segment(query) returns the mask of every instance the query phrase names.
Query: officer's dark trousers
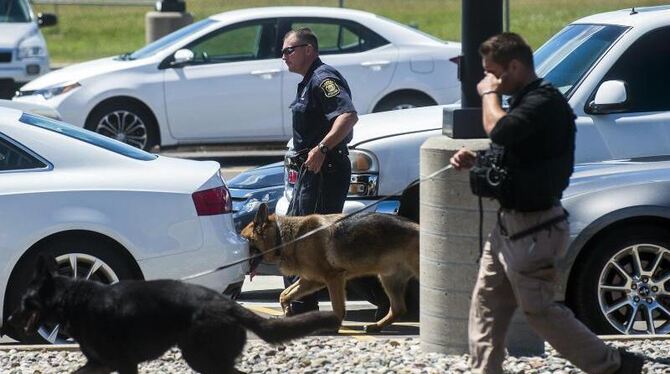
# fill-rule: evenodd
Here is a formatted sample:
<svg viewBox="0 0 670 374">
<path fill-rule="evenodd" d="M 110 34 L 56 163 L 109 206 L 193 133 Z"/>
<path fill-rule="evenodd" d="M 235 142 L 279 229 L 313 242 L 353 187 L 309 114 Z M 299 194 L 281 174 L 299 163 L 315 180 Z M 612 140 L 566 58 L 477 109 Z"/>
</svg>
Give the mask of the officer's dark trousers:
<svg viewBox="0 0 670 374">
<path fill-rule="evenodd" d="M 303 216 L 316 213 L 323 214 L 341 213 L 344 206 L 350 183 L 351 173 L 351 166 L 348 156 L 345 151 L 334 150 L 328 154 L 320 172 L 316 174 L 305 170 L 294 188 L 294 194 L 288 214 L 294 216 Z M 378 280 L 374 277 L 366 277 L 349 281 L 347 287 L 355 293 L 376 305 L 380 306 L 380 313 L 385 313 L 388 309 L 389 302 Z M 314 310 L 318 308 L 317 294 L 312 294 L 292 303 L 291 308 L 292 312 L 297 313 L 310 310 Z M 286 287 L 298 280 L 297 276 L 284 277 L 284 282 Z"/>
</svg>

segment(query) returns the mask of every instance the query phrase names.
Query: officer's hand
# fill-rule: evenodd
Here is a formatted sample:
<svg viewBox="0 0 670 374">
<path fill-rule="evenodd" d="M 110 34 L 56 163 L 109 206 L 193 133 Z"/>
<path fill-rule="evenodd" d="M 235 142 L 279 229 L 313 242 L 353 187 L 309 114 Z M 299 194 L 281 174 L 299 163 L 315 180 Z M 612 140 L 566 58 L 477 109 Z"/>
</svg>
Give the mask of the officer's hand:
<svg viewBox="0 0 670 374">
<path fill-rule="evenodd" d="M 460 150 L 450 158 L 450 164 L 457 170 L 467 169 L 471 168 L 474 164 L 476 159 L 476 154 L 469 150 L 464 148 Z"/>
<path fill-rule="evenodd" d="M 480 96 L 487 92 L 493 91 L 497 92 L 499 86 L 502 80 L 498 78 L 493 74 L 487 72 L 484 77 L 477 85 L 477 90 Z"/>
<path fill-rule="evenodd" d="M 311 171 L 315 173 L 319 172 L 325 160 L 325 155 L 320 151 L 318 147 L 313 147 L 308 154 L 307 160 L 305 161 L 305 165 L 309 171 Z"/>
</svg>

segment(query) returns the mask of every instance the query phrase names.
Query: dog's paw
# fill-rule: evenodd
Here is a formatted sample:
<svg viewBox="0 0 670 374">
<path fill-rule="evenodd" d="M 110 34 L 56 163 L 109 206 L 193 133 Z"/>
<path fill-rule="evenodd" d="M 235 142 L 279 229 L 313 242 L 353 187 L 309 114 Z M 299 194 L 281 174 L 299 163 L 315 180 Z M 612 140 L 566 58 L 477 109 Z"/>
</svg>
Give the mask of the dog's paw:
<svg viewBox="0 0 670 374">
<path fill-rule="evenodd" d="M 376 324 L 367 324 L 369 325 L 365 325 L 364 328 L 365 333 L 377 333 L 381 332 L 382 329 L 383 328 Z"/>
<path fill-rule="evenodd" d="M 286 317 L 290 317 L 296 315 L 296 312 L 295 314 L 290 306 L 286 306 L 288 307 L 283 308 L 285 318 Z"/>
</svg>

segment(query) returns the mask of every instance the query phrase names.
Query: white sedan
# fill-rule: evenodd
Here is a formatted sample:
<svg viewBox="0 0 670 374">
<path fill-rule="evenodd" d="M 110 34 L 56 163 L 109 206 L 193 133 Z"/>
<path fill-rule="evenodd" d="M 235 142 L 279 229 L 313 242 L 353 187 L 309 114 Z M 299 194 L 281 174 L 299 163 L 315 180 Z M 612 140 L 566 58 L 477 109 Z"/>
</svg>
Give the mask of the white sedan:
<svg viewBox="0 0 670 374">
<path fill-rule="evenodd" d="M 185 144 L 287 141 L 292 135 L 291 113 L 288 107 L 295 97 L 300 76 L 289 72 L 281 59 L 282 38 L 290 28 L 309 27 L 318 35 L 320 53 L 324 62 L 335 66 L 349 82 L 355 106 L 360 114 L 427 105 L 451 103 L 460 97 L 460 83 L 457 78 L 457 65 L 454 58 L 460 54 L 460 44 L 442 41 L 410 27 L 370 13 L 351 9 L 312 7 L 274 7 L 237 10 L 215 15 L 185 27 L 134 52 L 70 66 L 47 74 L 22 87 L 14 100 L 42 103 L 58 110 L 66 121 L 147 150 L 155 145 L 170 146 Z"/>
<path fill-rule="evenodd" d="M 154 155 L 95 133 L 58 121 L 12 109 L 0 108 L 0 234 L 0 294 L 2 321 L 15 309 L 20 296 L 31 276 L 36 257 L 42 253 L 55 256 L 63 274 L 111 283 L 124 279 L 182 278 L 248 257 L 248 244 L 235 231 L 229 192 L 219 172 L 219 164 L 211 161 L 190 161 Z M 222 292 L 235 292 L 241 285 L 248 268 L 246 263 L 196 278 L 191 281 Z M 38 339 L 54 342 L 64 338 L 54 327 L 42 326 Z M 7 332 L 15 338 L 31 340 L 11 328 Z"/>
</svg>

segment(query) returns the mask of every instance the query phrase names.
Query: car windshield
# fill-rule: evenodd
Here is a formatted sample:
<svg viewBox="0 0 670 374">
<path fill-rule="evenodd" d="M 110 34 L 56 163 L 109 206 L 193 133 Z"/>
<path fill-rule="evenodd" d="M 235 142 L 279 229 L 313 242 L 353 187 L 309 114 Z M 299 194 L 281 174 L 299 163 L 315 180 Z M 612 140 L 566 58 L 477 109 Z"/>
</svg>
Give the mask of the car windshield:
<svg viewBox="0 0 670 374">
<path fill-rule="evenodd" d="M 0 0 L 0 23 L 20 23 L 31 22 L 31 15 L 30 10 L 26 1 L 24 0 Z"/>
<path fill-rule="evenodd" d="M 267 165 L 263 167 L 254 169 L 241 173 L 229 180 L 227 184 L 229 188 L 252 189 L 271 187 L 279 185 L 283 185 L 284 171 L 283 162 L 278 162 L 278 163 Z"/>
<path fill-rule="evenodd" d="M 217 21 L 207 18 L 177 30 L 151 43 L 136 51 L 119 56 L 120 59 L 125 60 L 134 60 L 149 57 L 170 46 L 181 39 L 201 30 L 207 27 Z"/>
<path fill-rule="evenodd" d="M 608 25 L 577 24 L 566 27 L 538 49 L 534 55 L 534 60 L 538 76 L 545 78 L 549 81 L 568 97 L 578 82 L 627 29 L 628 27 Z"/>
<path fill-rule="evenodd" d="M 134 159 L 148 161 L 156 159 L 158 156 L 144 151 L 121 142 L 88 130 L 62 122 L 44 117 L 25 113 L 23 113 L 19 121 L 29 125 L 35 126 L 61 134 L 99 147 L 115 153 L 129 157 Z"/>
</svg>

